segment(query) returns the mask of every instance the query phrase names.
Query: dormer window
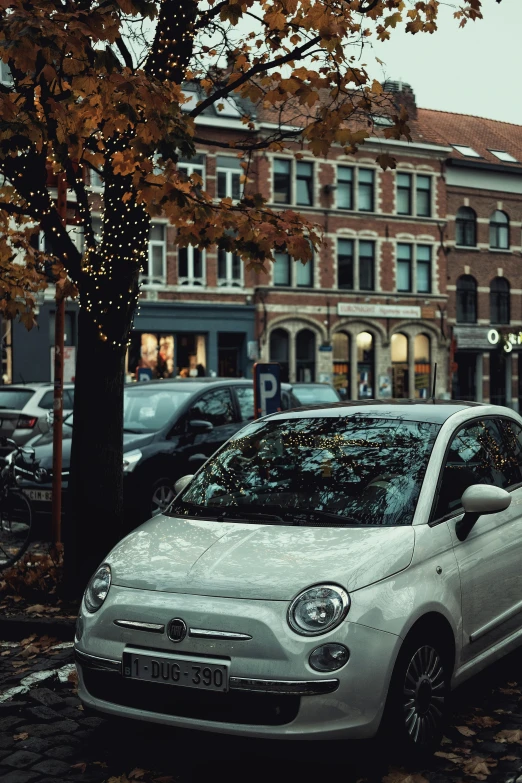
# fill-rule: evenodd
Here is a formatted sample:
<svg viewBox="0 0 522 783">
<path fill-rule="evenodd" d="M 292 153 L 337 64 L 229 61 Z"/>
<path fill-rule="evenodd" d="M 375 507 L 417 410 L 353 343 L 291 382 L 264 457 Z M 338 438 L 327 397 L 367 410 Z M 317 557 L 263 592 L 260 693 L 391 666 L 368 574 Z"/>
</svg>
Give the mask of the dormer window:
<svg viewBox="0 0 522 783">
<path fill-rule="evenodd" d="M 517 159 L 509 153 L 505 151 L 497 150 L 490 149 L 489 152 L 503 162 L 518 163 L 520 162 Z"/>
<path fill-rule="evenodd" d="M 463 155 L 467 157 L 471 157 L 478 158 L 483 157 L 470 146 L 455 144 L 450 145 L 457 151 Z"/>
</svg>

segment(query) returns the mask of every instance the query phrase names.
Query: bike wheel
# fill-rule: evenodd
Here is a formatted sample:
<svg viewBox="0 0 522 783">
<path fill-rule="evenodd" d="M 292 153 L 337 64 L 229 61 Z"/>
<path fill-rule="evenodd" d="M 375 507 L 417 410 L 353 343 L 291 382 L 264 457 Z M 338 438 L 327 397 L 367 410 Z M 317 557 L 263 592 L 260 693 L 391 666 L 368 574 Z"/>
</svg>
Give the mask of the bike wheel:
<svg viewBox="0 0 522 783">
<path fill-rule="evenodd" d="M 0 570 L 7 568 L 18 560 L 24 554 L 31 540 L 32 512 L 30 501 L 22 492 L 10 491 L 7 495 L 0 509 Z"/>
</svg>

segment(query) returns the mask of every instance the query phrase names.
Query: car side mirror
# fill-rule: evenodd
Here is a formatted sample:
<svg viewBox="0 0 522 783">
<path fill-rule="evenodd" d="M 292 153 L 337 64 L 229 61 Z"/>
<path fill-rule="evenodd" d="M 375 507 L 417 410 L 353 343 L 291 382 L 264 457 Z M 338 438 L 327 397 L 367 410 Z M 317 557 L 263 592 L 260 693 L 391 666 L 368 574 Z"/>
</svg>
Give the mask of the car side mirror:
<svg viewBox="0 0 522 783">
<path fill-rule="evenodd" d="M 213 424 L 210 422 L 205 420 L 193 419 L 188 422 L 188 426 L 189 430 L 196 434 L 199 434 L 209 432 L 213 430 Z"/>
<path fill-rule="evenodd" d="M 208 457 L 207 455 L 199 453 L 191 455 L 188 459 L 188 463 L 191 468 L 196 471 L 207 461 Z"/>
<path fill-rule="evenodd" d="M 182 477 L 175 482 L 174 487 L 176 495 L 182 492 L 185 487 L 189 484 L 193 477 L 193 473 Z"/>
<path fill-rule="evenodd" d="M 457 537 L 460 541 L 464 541 L 468 536 L 479 517 L 483 515 L 498 513 L 508 508 L 511 503 L 512 497 L 508 492 L 501 488 L 489 485 L 482 485 L 477 484 L 471 486 L 466 489 L 462 496 L 461 502 L 465 512 L 463 518 L 456 524 L 456 533 Z"/>
</svg>

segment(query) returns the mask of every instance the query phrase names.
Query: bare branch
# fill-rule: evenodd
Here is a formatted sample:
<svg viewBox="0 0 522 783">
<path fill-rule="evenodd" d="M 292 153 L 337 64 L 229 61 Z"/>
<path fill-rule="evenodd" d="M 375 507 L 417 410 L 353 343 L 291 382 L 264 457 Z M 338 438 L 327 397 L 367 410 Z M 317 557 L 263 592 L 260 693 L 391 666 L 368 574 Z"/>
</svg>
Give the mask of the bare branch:
<svg viewBox="0 0 522 783">
<path fill-rule="evenodd" d="M 134 66 L 131 54 L 128 49 L 121 37 L 117 37 L 115 42 L 118 49 L 124 60 L 125 64 L 128 68 L 132 70 Z"/>
</svg>

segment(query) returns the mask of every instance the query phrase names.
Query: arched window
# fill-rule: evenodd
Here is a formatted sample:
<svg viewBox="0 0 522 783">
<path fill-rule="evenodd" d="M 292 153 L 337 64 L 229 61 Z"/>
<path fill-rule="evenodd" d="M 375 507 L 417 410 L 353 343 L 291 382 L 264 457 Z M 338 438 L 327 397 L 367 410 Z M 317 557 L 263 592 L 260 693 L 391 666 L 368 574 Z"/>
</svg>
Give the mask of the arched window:
<svg viewBox="0 0 522 783">
<path fill-rule="evenodd" d="M 393 382 L 393 398 L 407 398 L 409 394 L 408 352 L 408 339 L 406 335 L 402 333 L 396 333 L 391 336 L 391 354 Z"/>
<path fill-rule="evenodd" d="M 430 381 L 431 375 L 430 352 L 430 338 L 424 334 L 419 334 L 415 336 L 414 343 L 415 382 L 415 398 L 427 399 L 430 394 Z"/>
<path fill-rule="evenodd" d="M 492 280 L 490 288 L 490 320 L 492 324 L 510 324 L 510 286 L 508 281 L 503 277 L 497 277 Z"/>
<path fill-rule="evenodd" d="M 333 355 L 333 385 L 337 389 L 344 399 L 350 399 L 350 338 L 345 332 L 338 332 L 333 335 L 332 341 Z"/>
<path fill-rule="evenodd" d="M 373 335 L 368 332 L 361 332 L 356 336 L 357 355 L 358 399 L 372 398 L 375 396 L 374 389 L 374 344 Z"/>
<path fill-rule="evenodd" d="M 277 362 L 281 365 L 281 382 L 289 382 L 289 336 L 287 331 L 283 329 L 276 329 L 271 332 L 270 339 L 270 361 Z"/>
<path fill-rule="evenodd" d="M 477 317 L 477 284 L 475 279 L 469 275 L 464 275 L 458 278 L 456 291 L 457 297 L 457 323 L 476 323 Z"/>
<path fill-rule="evenodd" d="M 490 222 L 490 247 L 496 249 L 509 249 L 510 245 L 509 238 L 509 218 L 505 212 L 498 210 L 491 215 Z"/>
<path fill-rule="evenodd" d="M 303 329 L 296 335 L 296 382 L 315 382 L 315 364 L 316 342 L 315 333 L 308 329 Z"/>
<path fill-rule="evenodd" d="M 471 207 L 460 207 L 456 216 L 456 244 L 460 246 L 472 247 L 476 247 L 476 213 Z"/>
</svg>

